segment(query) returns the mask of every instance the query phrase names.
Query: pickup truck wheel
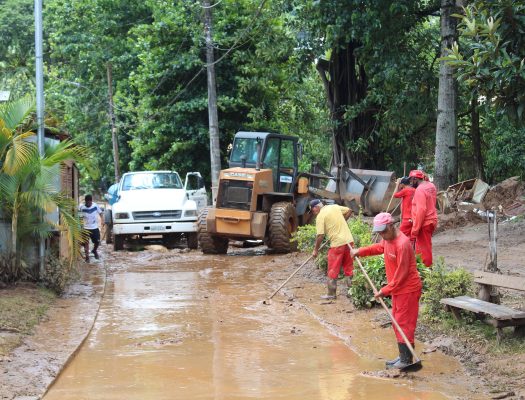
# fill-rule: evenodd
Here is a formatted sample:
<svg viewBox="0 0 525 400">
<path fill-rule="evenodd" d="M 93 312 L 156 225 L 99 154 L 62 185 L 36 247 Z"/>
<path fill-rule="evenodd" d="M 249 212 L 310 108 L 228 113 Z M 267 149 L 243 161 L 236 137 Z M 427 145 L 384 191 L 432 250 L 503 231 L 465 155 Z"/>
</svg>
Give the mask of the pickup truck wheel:
<svg viewBox="0 0 525 400">
<path fill-rule="evenodd" d="M 124 246 L 125 236 L 121 235 L 114 234 L 113 237 L 113 245 L 114 251 L 116 251 L 123 250 Z"/>
<path fill-rule="evenodd" d="M 295 250 L 297 245 L 295 241 L 291 241 L 292 234 L 297 230 L 298 224 L 298 220 L 295 209 L 291 203 L 287 202 L 279 202 L 272 205 L 269 221 L 269 237 L 266 245 L 278 253 L 286 253 Z"/>
<path fill-rule="evenodd" d="M 198 247 L 198 233 L 196 232 L 186 233 L 187 241 L 187 245 L 189 249 L 197 249 Z"/>
<path fill-rule="evenodd" d="M 105 227 L 106 231 L 105 234 L 105 238 L 106 244 L 112 244 L 113 242 L 113 236 L 112 225 L 110 224 L 106 224 Z"/>
<path fill-rule="evenodd" d="M 207 232 L 206 222 L 206 218 L 208 213 L 208 208 L 204 208 L 199 216 L 198 223 L 198 244 L 200 244 L 201 249 L 204 254 L 226 254 L 228 249 L 229 239 L 221 237 L 212 235 Z"/>
<path fill-rule="evenodd" d="M 179 234 L 164 234 L 162 238 L 162 242 L 165 247 L 169 249 L 172 249 L 176 247 L 178 240 L 180 236 Z"/>
</svg>

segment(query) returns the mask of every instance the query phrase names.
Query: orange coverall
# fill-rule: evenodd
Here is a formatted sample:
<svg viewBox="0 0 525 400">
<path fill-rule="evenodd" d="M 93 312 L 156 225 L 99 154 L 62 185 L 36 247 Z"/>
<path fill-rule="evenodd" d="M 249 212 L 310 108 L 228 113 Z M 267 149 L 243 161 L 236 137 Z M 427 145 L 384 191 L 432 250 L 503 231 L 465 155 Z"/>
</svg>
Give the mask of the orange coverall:
<svg viewBox="0 0 525 400">
<path fill-rule="evenodd" d="M 415 253 L 421 255 L 423 263 L 429 268 L 432 264 L 432 235 L 437 225 L 436 195 L 437 193 L 436 188 L 430 181 L 421 181 L 415 191 L 412 203 L 412 219 L 413 223 L 410 238 L 411 241 L 415 241 Z"/>
</svg>

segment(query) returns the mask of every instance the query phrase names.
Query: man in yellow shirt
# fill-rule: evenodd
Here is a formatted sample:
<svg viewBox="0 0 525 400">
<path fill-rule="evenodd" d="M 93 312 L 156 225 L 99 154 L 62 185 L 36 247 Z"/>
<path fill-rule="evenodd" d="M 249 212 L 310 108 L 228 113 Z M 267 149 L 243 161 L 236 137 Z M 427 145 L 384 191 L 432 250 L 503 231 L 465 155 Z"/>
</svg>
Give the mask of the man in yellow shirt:
<svg viewBox="0 0 525 400">
<path fill-rule="evenodd" d="M 319 248 L 326 234 L 330 242 L 330 248 L 328 252 L 327 284 L 328 290 L 327 295 L 320 297 L 323 299 L 336 299 L 337 279 L 342 266 L 344 273 L 347 286 L 350 287 L 353 273 L 353 262 L 348 245 L 349 244 L 353 247 L 354 241 L 346 220 L 351 216 L 352 212 L 349 208 L 337 205 L 324 205 L 319 199 L 315 199 L 310 202 L 310 207 L 313 214 L 316 215 L 316 230 L 317 234 L 314 249 L 312 254 L 314 258 L 317 257 Z"/>
</svg>

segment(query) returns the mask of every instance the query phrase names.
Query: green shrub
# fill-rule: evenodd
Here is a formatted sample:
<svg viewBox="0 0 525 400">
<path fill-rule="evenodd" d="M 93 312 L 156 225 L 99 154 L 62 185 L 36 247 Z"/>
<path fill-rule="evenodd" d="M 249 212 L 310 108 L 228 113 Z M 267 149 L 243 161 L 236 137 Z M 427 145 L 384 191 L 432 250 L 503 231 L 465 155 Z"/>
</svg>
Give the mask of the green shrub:
<svg viewBox="0 0 525 400">
<path fill-rule="evenodd" d="M 370 308 L 376 304 L 376 301 L 373 295 L 373 291 L 370 287 L 364 275 L 358 265 L 356 260 L 354 263 L 354 276 L 350 290 L 350 294 L 354 305 L 358 308 Z M 386 278 L 383 256 L 375 256 L 373 257 L 359 258 L 370 279 L 374 285 L 378 290 L 387 283 Z M 384 298 L 385 303 L 390 304 L 390 298 Z"/>
<path fill-rule="evenodd" d="M 473 279 L 471 273 L 462 268 L 451 270 L 446 268 L 443 257 L 434 264 L 432 269 L 427 269 L 423 271 L 424 287 L 422 298 L 422 314 L 425 319 L 432 321 L 449 318 L 443 306 L 440 302 L 441 298 L 454 297 L 464 295 L 473 295 Z"/>
</svg>

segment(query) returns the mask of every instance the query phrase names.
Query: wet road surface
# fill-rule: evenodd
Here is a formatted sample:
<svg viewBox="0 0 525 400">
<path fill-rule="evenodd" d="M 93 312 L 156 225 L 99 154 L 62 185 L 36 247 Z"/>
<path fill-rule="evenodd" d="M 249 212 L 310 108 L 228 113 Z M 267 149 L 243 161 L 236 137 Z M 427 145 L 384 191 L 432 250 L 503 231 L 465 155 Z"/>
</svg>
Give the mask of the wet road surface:
<svg viewBox="0 0 525 400">
<path fill-rule="evenodd" d="M 251 255 L 233 253 L 226 256 L 202 256 L 200 252 L 182 253 L 121 253 L 108 255 L 107 262 L 112 272 L 108 276 L 106 290 L 93 331 L 76 356 L 63 372 L 44 398 L 48 400 L 67 399 L 287 399 L 440 399 L 453 397 L 439 392 L 440 386 L 429 387 L 425 392 L 413 381 L 405 379 L 382 379 L 362 374 L 363 371 L 382 369 L 384 361 L 369 357 L 361 357 L 354 353 L 343 339 L 334 334 L 308 311 L 277 299 L 268 306 L 261 303 L 278 286 L 268 278 L 270 269 L 279 268 L 280 256 L 261 255 L 254 251 Z M 450 386 L 450 393 L 458 393 Z"/>
</svg>

